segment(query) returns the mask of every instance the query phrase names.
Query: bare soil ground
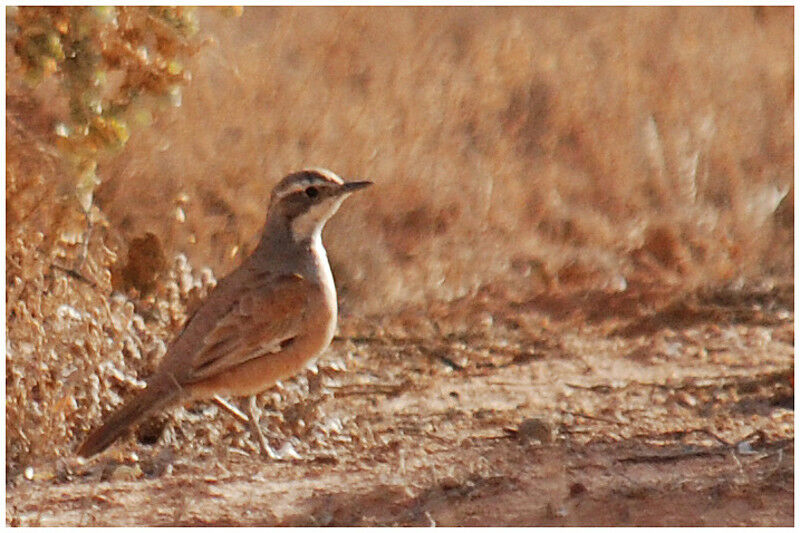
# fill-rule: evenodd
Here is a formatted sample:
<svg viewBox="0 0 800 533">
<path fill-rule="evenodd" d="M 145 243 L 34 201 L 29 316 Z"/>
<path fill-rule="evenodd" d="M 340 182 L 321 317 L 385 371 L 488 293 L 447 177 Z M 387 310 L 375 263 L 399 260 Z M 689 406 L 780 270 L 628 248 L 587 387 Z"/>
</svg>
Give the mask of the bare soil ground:
<svg viewBox="0 0 800 533">
<path fill-rule="evenodd" d="M 582 317 L 553 322 L 543 310 L 553 302 L 498 297 L 500 290 L 479 295 L 465 311 L 464 302 L 383 320 L 385 328 L 368 328 L 369 321 L 348 324 L 350 337 L 336 341 L 328 358 L 342 357 L 347 371 L 335 372 L 303 401 L 317 405 L 316 423 L 327 428 L 325 435 L 309 445 L 294 437 L 288 415 L 275 421 L 284 431 L 273 435 L 273 444 L 295 441 L 301 457 L 275 462 L 260 458 L 251 443 L 229 449 L 222 441 L 212 445 L 148 446 L 131 442 L 119 450 L 83 465 L 64 460 L 49 469 L 18 476 L 6 492 L 9 525 L 767 525 L 793 524 L 793 284 L 778 284 L 711 291 L 685 297 L 653 312 L 631 310 L 632 318 L 615 314 L 613 293 L 603 301 L 579 293 L 561 303 Z M 454 329 L 450 335 L 395 337 L 392 326 L 414 322 L 422 332 L 429 312 Z M 228 431 L 246 439 L 246 430 L 208 406 L 190 425 L 228 425 Z M 587 325 L 584 317 L 603 308 L 609 313 Z M 686 309 L 676 324 L 674 308 Z"/>
<path fill-rule="evenodd" d="M 240 18 L 198 8 L 199 39 L 210 42 L 184 64 L 191 77 L 176 108 L 138 100 L 150 122 L 132 127 L 125 148 L 98 157 L 93 205 L 86 217 L 76 204 L 76 180 L 59 149 L 57 124 L 71 113 L 55 72 L 34 88 L 21 73 L 19 51 L 7 40 L 6 191 L 6 524 L 25 525 L 792 525 L 794 518 L 794 47 L 794 8 L 246 8 Z M 194 305 L 251 250 L 263 221 L 269 190 L 283 175 L 307 166 L 324 166 L 347 178 L 370 178 L 376 185 L 345 204 L 325 229 L 324 239 L 339 292 L 340 318 L 337 337 L 314 369 L 259 396 L 263 426 L 284 460 L 264 461 L 243 424 L 213 403 L 182 406 L 154 419 L 98 458 L 80 464 L 73 455 L 83 436 L 149 376 Z M 146 27 L 122 36 L 143 39 L 137 58 L 156 58 Z M 45 40 L 30 27 L 34 51 Z"/>
</svg>

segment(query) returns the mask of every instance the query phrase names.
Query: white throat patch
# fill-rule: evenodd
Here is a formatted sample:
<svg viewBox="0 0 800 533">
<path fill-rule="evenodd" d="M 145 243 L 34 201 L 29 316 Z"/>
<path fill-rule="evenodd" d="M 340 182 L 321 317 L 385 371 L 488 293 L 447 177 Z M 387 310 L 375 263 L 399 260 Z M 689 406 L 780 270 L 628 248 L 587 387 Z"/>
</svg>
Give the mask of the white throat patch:
<svg viewBox="0 0 800 533">
<path fill-rule="evenodd" d="M 328 219 L 335 214 L 341 204 L 347 195 L 339 195 L 327 199 L 317 204 L 311 206 L 307 212 L 294 218 L 291 222 L 291 228 L 293 239 L 297 242 L 309 239 L 315 240 L 321 238 L 321 232 Z"/>
</svg>

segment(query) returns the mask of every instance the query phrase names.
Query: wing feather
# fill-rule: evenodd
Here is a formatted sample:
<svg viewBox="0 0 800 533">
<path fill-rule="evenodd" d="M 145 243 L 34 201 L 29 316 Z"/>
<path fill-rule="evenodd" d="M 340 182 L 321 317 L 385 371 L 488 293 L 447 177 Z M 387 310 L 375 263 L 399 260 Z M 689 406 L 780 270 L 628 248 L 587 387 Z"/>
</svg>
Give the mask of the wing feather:
<svg viewBox="0 0 800 533">
<path fill-rule="evenodd" d="M 217 320 L 215 325 L 203 338 L 201 347 L 194 356 L 190 382 L 202 380 L 224 372 L 254 359 L 278 352 L 300 333 L 309 297 L 314 286 L 298 274 L 269 279 L 262 277 L 242 286 L 240 295 L 234 299 L 227 311 Z"/>
</svg>

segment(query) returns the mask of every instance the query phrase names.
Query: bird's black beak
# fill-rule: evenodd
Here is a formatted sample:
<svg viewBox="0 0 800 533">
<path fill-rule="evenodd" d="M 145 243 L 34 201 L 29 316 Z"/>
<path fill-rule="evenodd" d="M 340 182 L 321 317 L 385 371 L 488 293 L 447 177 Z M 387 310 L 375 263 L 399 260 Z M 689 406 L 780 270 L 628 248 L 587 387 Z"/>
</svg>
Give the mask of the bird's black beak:
<svg viewBox="0 0 800 533">
<path fill-rule="evenodd" d="M 343 183 L 339 191 L 343 194 L 348 194 L 364 188 L 373 184 L 373 182 L 369 181 L 355 181 Z"/>
</svg>

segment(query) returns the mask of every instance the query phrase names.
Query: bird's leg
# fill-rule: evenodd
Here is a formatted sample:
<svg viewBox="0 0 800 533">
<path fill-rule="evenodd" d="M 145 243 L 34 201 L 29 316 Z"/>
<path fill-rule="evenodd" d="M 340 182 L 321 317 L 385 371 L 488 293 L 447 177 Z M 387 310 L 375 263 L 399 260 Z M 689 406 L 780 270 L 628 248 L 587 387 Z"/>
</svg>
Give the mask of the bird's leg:
<svg viewBox="0 0 800 533">
<path fill-rule="evenodd" d="M 258 410 L 256 400 L 256 395 L 251 395 L 249 398 L 249 410 L 251 429 L 253 436 L 257 439 L 261 449 L 262 454 L 274 460 L 280 460 L 281 456 L 272 449 L 263 434 L 260 427 L 259 422 Z"/>
<path fill-rule="evenodd" d="M 217 404 L 221 407 L 226 410 L 235 418 L 244 424 L 248 424 L 250 420 L 248 416 L 244 414 L 241 410 L 223 398 L 215 394 L 212 399 Z"/>
</svg>

